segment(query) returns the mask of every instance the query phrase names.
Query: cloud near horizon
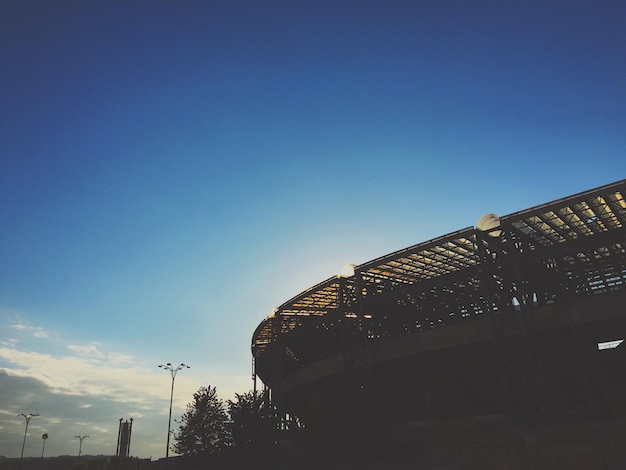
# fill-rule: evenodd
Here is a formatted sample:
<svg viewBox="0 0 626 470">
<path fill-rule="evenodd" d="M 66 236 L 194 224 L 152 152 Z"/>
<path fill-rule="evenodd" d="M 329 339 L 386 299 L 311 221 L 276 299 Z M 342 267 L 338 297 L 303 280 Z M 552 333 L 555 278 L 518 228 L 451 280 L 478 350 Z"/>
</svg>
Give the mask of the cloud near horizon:
<svg viewBox="0 0 626 470">
<path fill-rule="evenodd" d="M 82 343 L 65 341 L 60 334 L 25 322 L 12 320 L 4 323 L 14 334 L 0 342 L 0 454 L 9 457 L 19 456 L 24 430 L 24 420 L 17 416 L 21 413 L 35 413 L 41 415 L 31 420 L 27 435 L 32 436 L 46 432 L 51 436 L 45 447 L 47 455 L 62 455 L 75 453 L 73 435 L 90 435 L 90 439 L 83 444 L 85 452 L 93 454 L 115 454 L 118 420 L 132 417 L 135 421 L 131 453 L 142 457 L 159 456 L 164 453 L 164 444 L 169 406 L 169 378 L 158 368 L 141 367 L 139 359 L 99 342 Z M 187 372 L 176 377 L 173 418 L 179 416 L 200 386 L 205 384 Z M 37 456 L 36 441 L 31 437 L 27 441 L 25 456 Z M 195 372 L 203 373 L 200 367 Z"/>
</svg>

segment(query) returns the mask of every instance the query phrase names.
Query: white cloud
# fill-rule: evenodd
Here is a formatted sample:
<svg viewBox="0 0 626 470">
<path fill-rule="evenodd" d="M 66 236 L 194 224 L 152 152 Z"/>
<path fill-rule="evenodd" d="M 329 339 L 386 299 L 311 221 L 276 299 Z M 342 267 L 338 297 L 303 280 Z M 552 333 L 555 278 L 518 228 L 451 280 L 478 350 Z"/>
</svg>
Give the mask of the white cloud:
<svg viewBox="0 0 626 470">
<path fill-rule="evenodd" d="M 132 356 L 124 354 L 118 352 L 114 352 L 107 355 L 107 359 L 110 364 L 120 366 L 124 364 L 132 364 L 134 360 Z"/>
<path fill-rule="evenodd" d="M 144 401 L 149 398 L 155 398 L 163 396 L 162 385 L 163 379 L 158 375 L 131 365 L 122 368 L 118 367 L 118 362 L 110 364 L 105 360 L 106 356 L 95 349 L 91 345 L 70 347 L 70 351 L 79 351 L 81 356 L 73 356 L 55 357 L 48 354 L 30 351 L 23 351 L 13 348 L 0 347 L 0 359 L 11 363 L 14 367 L 4 370 L 10 375 L 34 378 L 44 383 L 57 393 L 68 393 L 84 395 L 107 396 L 113 398 L 123 397 L 127 401 Z M 93 355 L 103 360 L 93 361 Z"/>
<path fill-rule="evenodd" d="M 0 345 L 10 348 L 12 348 L 16 346 L 18 342 L 19 341 L 15 338 L 8 338 L 0 342 Z"/>
<path fill-rule="evenodd" d="M 17 320 L 13 320 L 9 325 L 10 328 L 17 330 L 21 332 L 32 334 L 35 338 L 48 338 L 52 333 L 40 327 L 37 327 L 21 321 Z"/>
<path fill-rule="evenodd" d="M 163 430 L 166 424 L 169 401 L 169 381 L 155 365 L 154 370 L 139 367 L 135 359 L 123 353 L 106 351 L 106 346 L 99 344 L 73 344 L 65 350 L 68 354 L 56 357 L 41 351 L 27 351 L 16 348 L 0 347 L 0 360 L 6 367 L 0 368 L 0 383 L 7 395 L 0 405 L 0 455 L 16 455 L 12 443 L 18 441 L 24 425 L 17 416 L 21 412 L 40 414 L 30 423 L 29 432 L 33 436 L 45 432 L 51 435 L 49 455 L 58 455 L 72 452 L 71 436 L 77 434 L 91 434 L 88 453 L 114 453 L 118 419 L 133 417 L 136 421 L 133 452 L 137 455 L 156 456 L 163 452 Z M 174 416 L 179 415 L 201 384 L 192 377 L 177 377 L 174 401 Z"/>
<path fill-rule="evenodd" d="M 107 343 L 68 341 L 56 332 L 34 326 L 25 321 L 4 321 L 4 332 L 0 329 L 0 333 L 9 339 L 0 342 L 0 385 L 3 391 L 0 406 L 0 455 L 15 456 L 16 448 L 12 443 L 19 442 L 23 432 L 23 424 L 17 416 L 20 413 L 36 413 L 40 415 L 30 423 L 29 434 L 49 433 L 51 437 L 46 448 L 48 455 L 59 455 L 72 452 L 73 444 L 71 437 L 76 434 L 91 434 L 89 447 L 93 453 L 114 453 L 118 418 L 135 418 L 133 454 L 143 456 L 158 456 L 164 453 L 164 437 L 168 416 L 171 379 L 170 375 L 157 367 L 160 359 L 140 358 L 117 350 Z M 218 374 L 205 368 L 201 362 L 177 375 L 175 385 L 173 419 L 181 415 L 201 385 L 217 385 L 221 397 L 232 398 L 235 392 L 248 391 L 241 384 L 249 384 L 249 377 Z M 5 333 L 14 331 L 14 336 Z"/>
<path fill-rule="evenodd" d="M 94 343 L 86 345 L 68 345 L 66 348 L 76 353 L 81 356 L 89 356 L 93 357 L 102 358 L 103 354 L 98 350 L 99 343 Z"/>
</svg>

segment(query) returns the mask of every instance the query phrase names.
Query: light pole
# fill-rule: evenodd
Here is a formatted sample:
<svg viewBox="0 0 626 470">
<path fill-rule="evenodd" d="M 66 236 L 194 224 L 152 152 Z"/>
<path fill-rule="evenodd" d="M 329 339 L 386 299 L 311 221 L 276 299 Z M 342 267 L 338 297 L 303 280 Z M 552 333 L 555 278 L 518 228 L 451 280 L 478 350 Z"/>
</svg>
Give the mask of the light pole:
<svg viewBox="0 0 626 470">
<path fill-rule="evenodd" d="M 48 438 L 49 437 L 47 433 L 44 433 L 42 436 L 43 441 L 42 452 L 41 458 L 45 457 L 44 456 L 45 446 L 46 441 Z"/>
<path fill-rule="evenodd" d="M 79 447 L 79 451 L 78 458 L 80 458 L 82 450 L 82 445 L 83 441 L 85 438 L 89 438 L 90 436 L 87 435 L 83 436 L 79 436 L 77 435 L 73 437 L 76 438 L 80 440 Z"/>
<path fill-rule="evenodd" d="M 171 390 L 170 403 L 168 425 L 168 429 L 166 449 L 166 465 L 169 457 L 169 448 L 170 434 L 171 422 L 172 408 L 174 385 L 174 381 L 177 374 L 181 369 L 186 368 L 190 368 L 190 366 L 182 363 L 175 368 L 170 362 L 164 365 L 162 364 L 157 367 L 170 371 L 172 380 L 171 385 Z"/>
<path fill-rule="evenodd" d="M 17 416 L 21 416 L 24 417 L 26 425 L 25 426 L 25 431 L 24 435 L 22 448 L 21 452 L 20 463 L 21 464 L 23 457 L 24 450 L 27 433 L 28 426 L 31 419 L 33 417 L 39 416 L 40 415 L 31 413 L 27 414 L 21 413 Z"/>
</svg>

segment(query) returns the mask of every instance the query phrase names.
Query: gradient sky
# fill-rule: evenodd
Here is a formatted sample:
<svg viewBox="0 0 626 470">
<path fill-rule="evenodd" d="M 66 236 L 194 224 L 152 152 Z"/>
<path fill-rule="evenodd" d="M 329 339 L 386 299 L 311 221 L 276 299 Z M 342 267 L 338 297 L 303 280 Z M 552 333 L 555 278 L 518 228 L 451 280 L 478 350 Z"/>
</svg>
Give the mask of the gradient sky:
<svg viewBox="0 0 626 470">
<path fill-rule="evenodd" d="M 200 385 L 214 385 L 224 400 L 252 389 L 250 343 L 253 330 L 272 309 L 307 288 L 338 273 L 346 263 L 359 263 L 473 224 L 486 212 L 504 215 L 626 177 L 626 2 L 616 1 L 288 0 L 181 0 L 69 1 L 3 0 L 0 13 L 0 455 L 19 458 L 25 422 L 17 413 L 39 413 L 30 423 L 24 456 L 41 456 L 43 432 L 49 433 L 45 455 L 78 454 L 78 435 L 91 435 L 83 444 L 84 454 L 115 454 L 119 418 L 135 418 L 131 455 L 158 458 L 165 454 L 170 378 L 157 364 L 186 362 L 192 366 L 176 378 L 174 417 L 179 417 Z"/>
</svg>

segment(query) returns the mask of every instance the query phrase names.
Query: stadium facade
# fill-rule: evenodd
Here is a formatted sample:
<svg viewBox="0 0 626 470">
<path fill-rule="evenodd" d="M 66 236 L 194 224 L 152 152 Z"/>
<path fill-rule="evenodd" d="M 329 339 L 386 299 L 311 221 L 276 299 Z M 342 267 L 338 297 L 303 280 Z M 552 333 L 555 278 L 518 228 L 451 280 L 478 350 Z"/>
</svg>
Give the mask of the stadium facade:
<svg viewBox="0 0 626 470">
<path fill-rule="evenodd" d="M 533 429 L 533 437 L 541 434 L 540 429 L 560 429 L 563 435 L 582 435 L 573 429 L 598 429 L 598 424 L 626 421 L 626 345 L 621 343 L 626 334 L 626 179 L 505 216 L 486 215 L 473 227 L 468 227 L 349 268 L 344 273 L 321 282 L 282 304 L 256 328 L 251 342 L 255 373 L 270 390 L 273 401 L 284 413 L 296 417 L 319 436 L 335 439 L 383 443 L 420 440 L 440 429 L 450 433 L 468 431 L 476 435 L 514 429 Z M 603 450 L 603 459 L 612 452 Z"/>
</svg>

